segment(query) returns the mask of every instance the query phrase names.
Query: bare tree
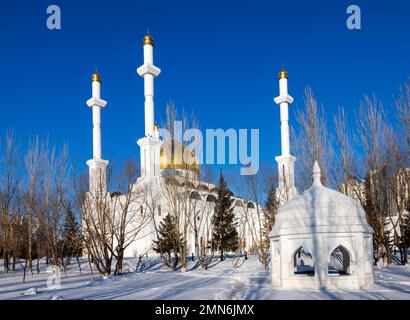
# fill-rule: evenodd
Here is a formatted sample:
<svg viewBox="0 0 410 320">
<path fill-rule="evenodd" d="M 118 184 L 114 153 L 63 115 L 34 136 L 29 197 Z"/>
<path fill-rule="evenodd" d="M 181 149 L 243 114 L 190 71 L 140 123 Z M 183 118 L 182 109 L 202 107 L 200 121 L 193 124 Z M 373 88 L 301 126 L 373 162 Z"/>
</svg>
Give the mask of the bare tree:
<svg viewBox="0 0 410 320">
<path fill-rule="evenodd" d="M 388 217 L 391 215 L 392 205 L 392 199 L 389 186 L 390 185 L 394 175 L 388 158 L 390 151 L 389 145 L 392 138 L 392 129 L 387 125 L 383 105 L 374 97 L 365 96 L 359 107 L 359 111 L 356 118 L 359 140 L 365 155 L 364 161 L 367 174 L 365 182 L 365 196 L 363 206 L 365 209 L 368 221 L 374 231 L 374 243 L 378 253 L 375 257 L 376 263 L 381 256 L 386 264 L 391 263 L 391 257 L 392 245 L 390 239 L 390 232 L 386 229 Z"/>
<path fill-rule="evenodd" d="M 9 260 L 13 256 L 13 264 L 12 269 L 15 270 L 16 238 L 13 228 L 13 224 L 17 221 L 17 209 L 18 203 L 16 203 L 18 195 L 18 191 L 20 180 L 20 169 L 19 162 L 20 156 L 18 147 L 16 144 L 13 132 L 11 132 L 6 134 L 4 156 L 1 160 L 0 165 L 1 165 L 0 172 L 1 172 L 0 181 L 0 247 L 3 253 L 3 264 L 5 273 L 10 271 Z"/>
<path fill-rule="evenodd" d="M 28 183 L 27 190 L 27 200 L 26 204 L 28 229 L 28 248 L 27 252 L 28 266 L 30 272 L 32 273 L 32 258 L 33 254 L 32 250 L 33 246 L 33 225 L 36 215 L 35 215 L 37 203 L 38 183 L 38 172 L 41 160 L 40 155 L 40 141 L 37 136 L 29 141 L 29 144 L 26 156 L 25 157 L 25 163 L 27 174 L 27 179 Z"/>
<path fill-rule="evenodd" d="M 402 87 L 399 95 L 395 100 L 396 115 L 401 125 L 402 132 L 404 132 L 406 151 L 406 161 L 409 161 L 410 155 L 410 78 Z"/>
<path fill-rule="evenodd" d="M 135 162 L 131 161 L 127 161 L 124 166 L 123 170 L 116 176 L 117 180 L 117 190 L 110 195 L 107 191 L 107 184 L 103 173 L 100 173 L 96 184 L 93 189 L 87 192 L 84 185 L 77 184 L 76 187 L 77 200 L 82 214 L 84 241 L 85 249 L 90 256 L 99 273 L 105 276 L 110 275 L 112 271 L 112 263 L 115 258 L 116 262 L 114 272 L 115 275 L 122 274 L 123 270 L 123 263 L 125 250 L 134 242 L 144 236 L 145 229 L 151 220 L 149 213 L 145 205 L 147 195 L 145 191 L 133 186 L 137 177 L 137 168 Z M 108 173 L 109 181 L 113 178 Z"/>
<path fill-rule="evenodd" d="M 242 212 L 242 216 L 244 217 L 243 234 L 242 236 L 250 236 L 253 250 L 258 256 L 260 262 L 265 268 L 268 266 L 270 253 L 269 249 L 270 247 L 269 235 L 273 226 L 274 217 L 275 213 L 273 212 L 274 208 L 268 208 L 272 211 L 266 210 L 261 204 L 268 194 L 269 190 L 275 185 L 277 184 L 273 181 L 277 181 L 277 176 L 275 175 L 270 167 L 262 167 L 260 171 L 255 175 L 243 177 L 244 181 L 239 184 L 240 192 L 242 196 L 250 201 L 247 205 L 244 204 L 238 207 Z M 279 195 L 275 193 L 275 196 L 276 210 L 279 203 Z"/>
<path fill-rule="evenodd" d="M 178 240 L 178 244 L 181 261 L 181 271 L 185 272 L 187 265 L 187 258 L 188 254 L 187 250 L 187 246 L 190 229 L 190 222 L 195 211 L 195 204 L 191 203 L 190 195 L 193 190 L 193 185 L 186 172 L 181 176 L 176 174 L 175 178 L 178 177 L 181 181 L 180 185 L 168 183 L 165 183 L 163 187 L 164 195 L 166 206 L 170 213 L 175 218 L 176 224 L 176 234 L 180 234 L 182 236 Z"/>
<path fill-rule="evenodd" d="M 143 208 L 142 204 L 145 202 L 146 194 L 144 190 L 135 189 L 133 186 L 137 178 L 138 170 L 134 161 L 127 161 L 124 166 L 123 172 L 119 178 L 119 187 L 124 184 L 125 184 L 123 191 L 119 195 L 111 197 L 113 214 L 108 215 L 113 219 L 108 222 L 113 225 L 115 241 L 115 246 L 113 252 L 113 254 L 116 260 L 115 274 L 121 274 L 123 270 L 123 265 L 124 253 L 127 247 L 144 235 L 144 231 L 151 220 L 149 215 L 147 214 L 147 210 Z"/>
<path fill-rule="evenodd" d="M 352 145 L 353 138 L 349 128 L 347 115 L 345 110 L 343 107 L 339 107 L 337 113 L 334 115 L 333 120 L 335 136 L 336 148 L 334 165 L 332 167 L 331 177 L 335 186 L 340 186 L 342 194 L 348 194 L 348 182 L 355 171 L 353 144 Z"/>
<path fill-rule="evenodd" d="M 192 229 L 195 234 L 195 242 L 196 256 L 198 257 L 198 261 L 201 267 L 206 270 L 212 262 L 215 254 L 214 250 L 214 246 L 212 246 L 213 240 L 213 231 L 212 218 L 216 201 L 216 195 L 215 190 L 212 190 L 214 185 L 211 181 L 214 181 L 214 172 L 210 167 L 204 166 L 200 176 L 201 181 L 208 189 L 206 193 L 205 203 L 193 216 L 191 220 Z"/>
<path fill-rule="evenodd" d="M 311 88 L 307 87 L 304 94 L 304 108 L 296 111 L 296 119 L 298 126 L 298 130 L 292 130 L 293 138 L 295 145 L 296 156 L 298 157 L 298 166 L 296 167 L 298 172 L 298 183 L 303 191 L 311 186 L 311 170 L 315 161 L 318 161 L 322 170 L 322 182 L 325 186 L 328 181 L 328 165 L 332 154 L 328 136 L 326 120 L 324 114 L 323 107 L 319 107 Z"/>
<path fill-rule="evenodd" d="M 196 199 L 191 197 L 199 180 L 199 168 L 197 163 L 189 163 L 196 158 L 194 153 L 187 147 L 188 142 L 174 140 L 176 130 L 175 125 L 178 118 L 178 112 L 173 104 L 169 104 L 166 109 L 167 121 L 165 126 L 171 135 L 170 140 L 164 142 L 163 148 L 169 157 L 168 161 L 172 164 L 170 170 L 167 170 L 167 177 L 168 181 L 175 181 L 179 183 L 165 183 L 162 187 L 167 210 L 175 218 L 177 230 L 176 233 L 181 235 L 179 239 L 179 252 L 181 259 L 181 270 L 186 271 L 188 253 L 187 248 L 190 233 L 192 229 L 192 219 L 195 219 L 197 207 Z M 190 120 L 183 110 L 180 119 L 181 126 L 180 131 L 185 133 L 187 129 L 198 125 L 194 117 Z"/>
<path fill-rule="evenodd" d="M 111 198 L 108 192 L 104 172 L 99 172 L 94 180 L 93 189 L 88 191 L 88 187 L 85 183 L 81 183 L 74 177 L 74 186 L 76 194 L 77 203 L 81 213 L 83 227 L 84 243 L 86 251 L 100 274 L 106 276 L 111 274 L 114 252 L 115 230 L 110 222 L 114 220 L 112 207 Z"/>
<path fill-rule="evenodd" d="M 398 135 L 397 143 L 398 145 L 396 150 L 401 155 L 400 158 L 401 167 L 398 175 L 397 182 L 394 186 L 394 190 L 399 216 L 398 229 L 396 233 L 399 237 L 398 242 L 398 246 L 400 250 L 401 262 L 403 264 L 407 263 L 408 259 L 407 257 L 408 239 L 406 238 L 408 235 L 408 220 L 410 209 L 410 173 L 408 169 L 410 164 L 410 80 L 409 78 L 402 87 L 398 96 L 395 101 L 396 116 L 400 124 L 399 130 L 405 134 L 403 135 Z M 402 148 L 398 147 L 401 145 L 405 147 Z"/>
<path fill-rule="evenodd" d="M 69 200 L 67 196 L 69 193 L 68 184 L 70 173 L 70 166 L 67 146 L 63 146 L 59 154 L 57 156 L 55 146 L 50 147 L 47 140 L 41 145 L 41 179 L 41 193 L 43 197 L 41 204 L 41 209 L 36 218 L 36 224 L 43 226 L 44 233 L 48 246 L 49 251 L 51 254 L 51 260 L 53 265 L 59 265 L 64 264 L 62 245 L 61 241 L 63 233 L 63 221 L 70 204 Z"/>
</svg>

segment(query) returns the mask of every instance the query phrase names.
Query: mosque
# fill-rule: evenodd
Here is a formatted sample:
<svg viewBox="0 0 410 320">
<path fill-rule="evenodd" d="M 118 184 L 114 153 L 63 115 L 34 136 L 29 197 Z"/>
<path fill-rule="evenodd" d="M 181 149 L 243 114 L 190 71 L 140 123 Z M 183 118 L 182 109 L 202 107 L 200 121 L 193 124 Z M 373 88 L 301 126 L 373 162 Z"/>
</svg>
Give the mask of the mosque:
<svg viewBox="0 0 410 320">
<path fill-rule="evenodd" d="M 124 257 L 135 257 L 156 254 L 153 250 L 153 241 L 157 239 L 157 229 L 163 219 L 168 213 L 175 214 L 175 207 L 178 206 L 178 210 L 184 213 L 179 215 L 180 227 L 187 235 L 187 246 L 188 254 L 197 254 L 210 248 L 210 241 L 212 234 L 211 224 L 217 195 L 216 185 L 201 180 L 199 161 L 188 147 L 173 139 L 163 141 L 159 135 L 159 129 L 154 120 L 154 80 L 162 71 L 154 65 L 153 56 L 154 41 L 151 35 L 147 34 L 143 40 L 144 64 L 137 69 L 137 74 L 144 78 L 145 112 L 145 136 L 137 140 L 140 151 L 141 175 L 132 187 L 133 192 L 142 196 L 136 196 L 134 201 L 130 205 L 130 211 L 140 212 L 140 221 L 130 222 L 130 228 L 136 225 L 144 225 L 143 229 L 132 243 L 125 250 Z M 102 159 L 101 144 L 101 111 L 107 104 L 101 97 L 101 76 L 95 72 L 92 76 L 92 98 L 87 101 L 87 105 L 92 108 L 93 120 L 93 159 L 86 161 L 89 168 L 89 192 L 95 192 L 99 189 L 102 180 L 106 189 L 106 169 L 109 161 Z M 262 217 L 262 210 L 256 203 L 233 196 L 233 203 L 241 250 L 251 253 L 256 244 L 255 236 L 264 222 L 258 218 L 258 209 Z M 126 197 L 118 193 L 108 195 L 114 203 L 113 197 Z M 115 203 L 120 203 L 126 201 L 122 199 L 115 199 Z M 152 221 L 148 221 L 147 216 L 153 217 Z"/>
<path fill-rule="evenodd" d="M 290 153 L 288 106 L 293 103 L 293 99 L 288 93 L 288 75 L 283 68 L 279 75 L 279 96 L 273 99 L 280 108 L 281 136 L 281 155 L 277 157 L 279 182 L 278 193 L 280 205 L 270 237 L 271 243 L 271 276 L 273 286 L 296 288 L 318 288 L 357 289 L 370 286 L 373 282 L 373 232 L 366 220 L 365 212 L 357 201 L 336 191 L 322 186 L 320 179 L 320 169 L 317 162 L 313 169 L 313 186 L 299 195 L 295 183 L 295 163 L 297 159 Z M 144 64 L 136 70 L 139 75 L 144 78 L 145 112 L 145 136 L 136 141 L 140 148 L 141 175 L 131 189 L 137 193 L 143 191 L 149 196 L 143 201 L 136 201 L 130 205 L 131 210 L 143 210 L 151 202 L 150 211 L 154 218 L 145 228 L 143 234 L 127 247 L 125 256 L 132 257 L 144 254 L 153 254 L 153 242 L 156 238 L 156 228 L 167 213 L 173 211 L 172 205 L 168 198 L 170 184 L 177 194 L 187 194 L 183 206 L 183 219 L 186 223 L 188 253 L 209 249 L 213 210 L 216 199 L 216 186 L 200 179 L 199 164 L 192 151 L 172 140 L 164 141 L 159 137 L 158 129 L 154 121 L 154 80 L 162 71 L 154 65 L 153 55 L 154 43 L 151 35 L 147 34 L 143 40 Z M 100 113 L 107 103 L 101 99 L 101 79 L 97 73 L 92 76 L 92 97 L 86 104 L 93 109 L 93 159 L 88 160 L 90 192 L 95 190 L 97 181 L 105 180 L 108 161 L 102 159 L 101 146 L 101 120 Z M 256 244 L 255 232 L 258 233 L 263 223 L 258 217 L 262 216 L 262 210 L 258 204 L 234 197 L 234 212 L 238 222 L 238 231 L 241 249 L 251 253 Z M 174 154 L 175 145 L 180 146 L 181 154 Z"/>
</svg>

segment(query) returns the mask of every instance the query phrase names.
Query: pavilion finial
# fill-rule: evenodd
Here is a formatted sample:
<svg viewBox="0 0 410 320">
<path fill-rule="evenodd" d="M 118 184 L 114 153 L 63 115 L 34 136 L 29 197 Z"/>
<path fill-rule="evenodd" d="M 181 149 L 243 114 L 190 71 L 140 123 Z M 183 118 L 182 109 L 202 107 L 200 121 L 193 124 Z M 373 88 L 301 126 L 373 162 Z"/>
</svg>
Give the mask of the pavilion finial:
<svg viewBox="0 0 410 320">
<path fill-rule="evenodd" d="M 317 161 L 315 161 L 315 163 L 313 167 L 313 185 L 316 186 L 322 186 L 321 179 L 321 170 L 319 166 Z"/>
</svg>

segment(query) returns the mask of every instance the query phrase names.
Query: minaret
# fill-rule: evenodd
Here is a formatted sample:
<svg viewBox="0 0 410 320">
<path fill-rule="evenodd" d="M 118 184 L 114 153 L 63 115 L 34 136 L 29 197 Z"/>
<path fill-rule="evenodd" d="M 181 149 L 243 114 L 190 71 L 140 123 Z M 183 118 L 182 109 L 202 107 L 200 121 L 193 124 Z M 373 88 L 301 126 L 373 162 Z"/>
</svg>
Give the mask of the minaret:
<svg viewBox="0 0 410 320">
<path fill-rule="evenodd" d="M 161 70 L 154 65 L 153 54 L 154 41 L 151 35 L 147 34 L 143 40 L 144 64 L 137 69 L 137 73 L 144 78 L 145 113 L 145 137 L 138 140 L 137 143 L 140 147 L 141 155 L 141 178 L 150 178 L 159 176 L 160 166 L 160 141 L 154 127 L 154 78 L 160 74 Z"/>
<path fill-rule="evenodd" d="M 92 97 L 86 102 L 89 107 L 92 108 L 93 130 L 93 159 L 87 161 L 87 165 L 89 166 L 89 176 L 90 192 L 95 191 L 107 191 L 106 180 L 106 168 L 108 164 L 108 161 L 102 159 L 101 136 L 101 109 L 107 105 L 107 102 L 101 99 L 101 78 L 98 72 L 95 72 L 92 76 Z"/>
<path fill-rule="evenodd" d="M 297 195 L 297 190 L 295 186 L 294 169 L 294 164 L 297 158 L 290 154 L 289 126 L 288 105 L 293 103 L 293 98 L 288 93 L 288 78 L 287 73 L 283 68 L 279 74 L 279 96 L 274 99 L 275 103 L 280 106 L 281 136 L 281 155 L 275 158 L 278 163 L 279 187 L 279 198 L 281 203 L 285 203 L 296 195 Z"/>
</svg>

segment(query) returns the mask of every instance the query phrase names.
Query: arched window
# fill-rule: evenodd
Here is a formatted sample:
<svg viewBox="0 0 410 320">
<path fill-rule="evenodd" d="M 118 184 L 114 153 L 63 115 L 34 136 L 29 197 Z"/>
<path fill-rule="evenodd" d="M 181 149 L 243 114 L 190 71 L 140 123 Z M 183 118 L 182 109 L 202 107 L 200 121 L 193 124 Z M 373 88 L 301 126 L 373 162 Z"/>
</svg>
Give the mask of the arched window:
<svg viewBox="0 0 410 320">
<path fill-rule="evenodd" d="M 165 179 L 165 183 L 169 185 L 171 185 L 178 186 L 179 184 L 178 180 L 175 177 L 171 176 L 166 176 Z"/>
<path fill-rule="evenodd" d="M 294 268 L 294 274 L 297 275 L 301 275 L 314 276 L 315 272 L 314 267 L 314 262 L 312 254 L 306 250 L 303 246 L 300 246 L 295 252 L 293 256 Z"/>
<path fill-rule="evenodd" d="M 249 201 L 247 204 L 247 208 L 251 209 L 255 209 L 255 206 L 253 202 Z"/>
<path fill-rule="evenodd" d="M 122 196 L 122 193 L 117 191 L 116 192 L 112 192 L 111 194 L 111 198 Z"/>
<path fill-rule="evenodd" d="M 158 216 L 161 216 L 161 207 L 159 204 L 158 209 Z"/>
<path fill-rule="evenodd" d="M 201 197 L 199 193 L 195 191 L 191 192 L 191 193 L 189 197 L 191 200 L 201 200 Z"/>
<path fill-rule="evenodd" d="M 195 189 L 195 185 L 192 183 L 188 181 L 184 182 L 182 182 L 181 185 L 181 187 L 188 189 Z"/>
<path fill-rule="evenodd" d="M 242 200 L 238 200 L 235 202 L 235 206 L 239 207 L 243 207 L 244 205 L 243 201 Z"/>
<path fill-rule="evenodd" d="M 216 197 L 213 195 L 211 194 L 207 196 L 206 201 L 209 202 L 216 203 L 217 201 Z"/>
<path fill-rule="evenodd" d="M 331 275 L 349 275 L 350 271 L 350 263 L 351 259 L 350 255 L 348 251 L 344 246 L 340 245 L 335 249 L 331 252 L 328 268 L 328 274 Z"/>
<path fill-rule="evenodd" d="M 209 191 L 209 188 L 205 185 L 201 184 L 197 186 L 197 189 L 200 191 Z"/>
</svg>

